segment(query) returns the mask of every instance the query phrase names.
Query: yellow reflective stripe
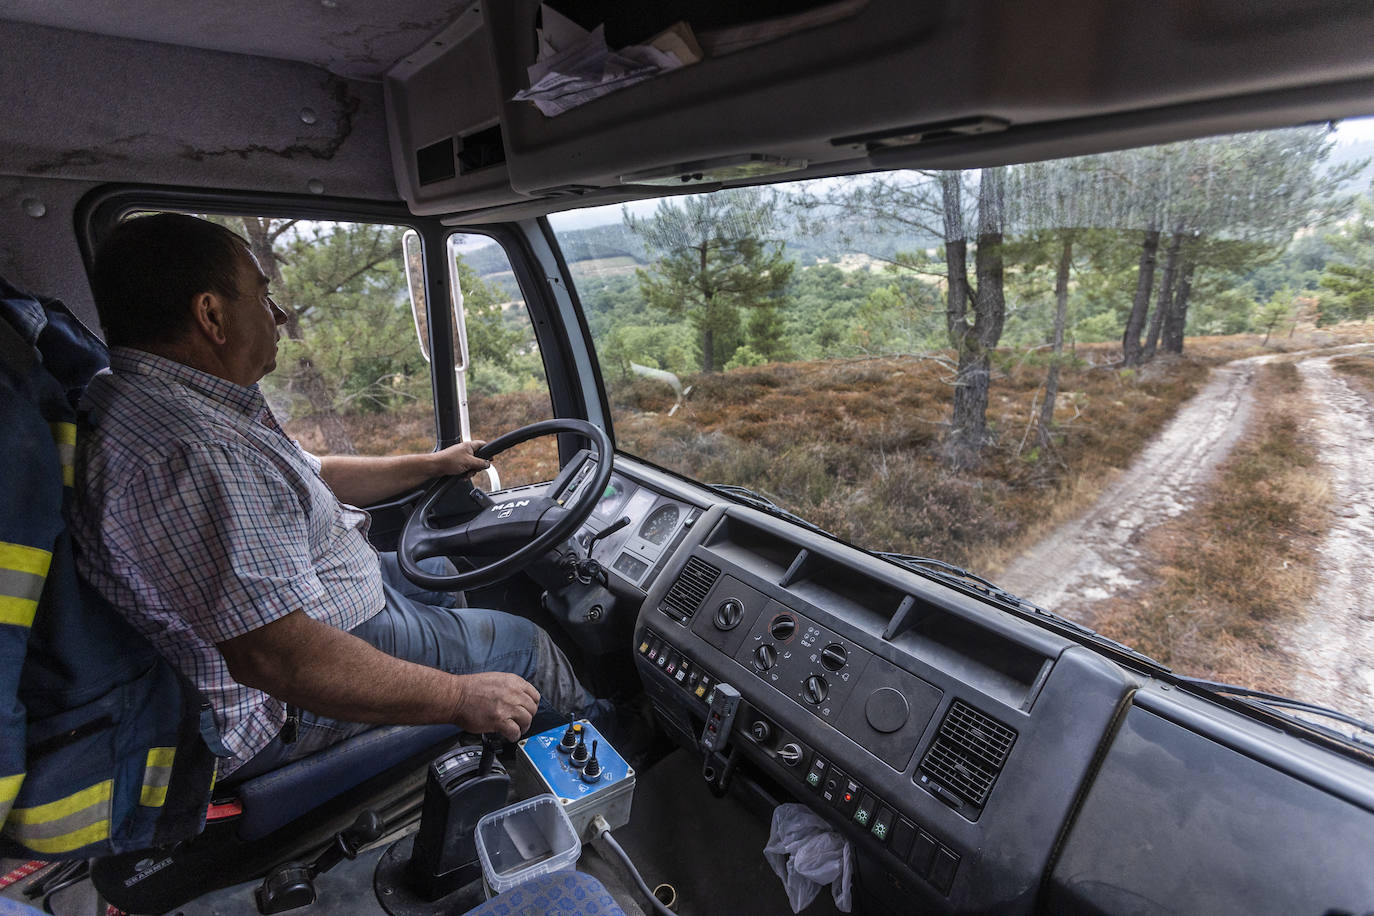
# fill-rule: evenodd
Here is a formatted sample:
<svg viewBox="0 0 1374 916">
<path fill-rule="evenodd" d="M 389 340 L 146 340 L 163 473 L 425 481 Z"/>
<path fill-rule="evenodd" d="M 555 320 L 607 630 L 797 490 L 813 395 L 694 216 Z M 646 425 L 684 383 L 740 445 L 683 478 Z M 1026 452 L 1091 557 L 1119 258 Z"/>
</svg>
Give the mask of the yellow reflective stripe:
<svg viewBox="0 0 1374 916">
<path fill-rule="evenodd" d="M 28 825 L 48 824 L 56 822 L 85 811 L 92 807 L 109 801 L 112 796 L 113 780 L 105 780 L 63 798 L 29 808 L 17 808 L 12 811 L 11 818 L 13 822 Z"/>
<path fill-rule="evenodd" d="M 53 436 L 54 442 L 60 445 L 75 445 L 76 441 L 76 425 L 71 422 L 51 422 L 49 425 Z"/>
<path fill-rule="evenodd" d="M 69 852 L 107 838 L 109 834 L 113 780 L 106 780 L 61 799 L 29 808 L 13 808 L 4 826 L 4 834 L 38 853 Z"/>
<path fill-rule="evenodd" d="M 161 807 L 165 801 L 171 777 L 176 748 L 172 747 L 157 747 L 149 750 L 146 763 L 139 805 L 154 807 Z"/>
<path fill-rule="evenodd" d="M 17 796 L 25 776 L 24 772 L 0 778 L 0 824 L 3 824 Z"/>
<path fill-rule="evenodd" d="M 173 764 L 176 752 L 176 747 L 155 747 L 150 749 L 147 755 L 146 766 L 150 768 L 154 767 L 163 768 L 170 768 Z"/>
<path fill-rule="evenodd" d="M 51 552 L 32 547 L 0 541 L 0 623 L 25 627 L 31 626 L 51 562 Z"/>
<path fill-rule="evenodd" d="M 70 833 L 50 838 L 32 837 L 26 836 L 20 831 L 12 831 L 7 828 L 5 833 L 32 851 L 39 854 L 58 854 L 71 852 L 91 844 L 106 840 L 109 836 L 109 820 L 100 820 Z"/>
<path fill-rule="evenodd" d="M 46 577 L 51 561 L 51 552 L 25 545 L 0 541 L 0 568 Z"/>
<path fill-rule="evenodd" d="M 68 422 L 53 422 L 49 424 L 52 436 L 58 452 L 61 465 L 63 482 L 64 486 L 70 487 L 74 486 L 74 465 L 76 434 L 76 424 Z"/>
</svg>

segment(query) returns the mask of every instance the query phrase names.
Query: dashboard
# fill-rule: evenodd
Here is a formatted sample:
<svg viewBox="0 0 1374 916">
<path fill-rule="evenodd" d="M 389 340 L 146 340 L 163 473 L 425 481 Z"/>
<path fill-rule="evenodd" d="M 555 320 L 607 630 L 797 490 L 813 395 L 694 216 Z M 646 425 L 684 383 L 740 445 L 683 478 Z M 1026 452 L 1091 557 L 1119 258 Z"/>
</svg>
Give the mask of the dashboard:
<svg viewBox="0 0 1374 916">
<path fill-rule="evenodd" d="M 584 548 L 591 544 L 591 556 L 614 571 L 620 579 L 632 586 L 643 588 L 700 515 L 700 507 L 659 492 L 614 471 L 578 536 Z M 595 469 L 595 461 L 587 460 L 564 489 L 564 502 L 570 501 L 589 485 Z"/>
<path fill-rule="evenodd" d="M 618 454 L 615 472 L 578 537 L 608 573 L 609 587 L 634 609 L 632 644 L 635 666 L 661 724 L 682 746 L 697 749 L 714 690 L 727 683 L 741 695 L 729 749 L 739 768 L 828 818 L 853 844 L 862 894 L 872 912 L 1180 912 L 1207 898 L 1209 912 L 1367 912 L 1374 897 L 1374 873 L 1356 850 L 1374 848 L 1374 780 L 1369 763 L 1316 745 L 1118 664 L 1087 645 L 937 582 Z M 1247 791 L 1284 815 L 1282 824 L 1260 830 Z M 1217 888 L 1217 873 L 1228 874 L 1234 886 Z M 1323 853 L 1317 862 L 1292 841 Z"/>
</svg>

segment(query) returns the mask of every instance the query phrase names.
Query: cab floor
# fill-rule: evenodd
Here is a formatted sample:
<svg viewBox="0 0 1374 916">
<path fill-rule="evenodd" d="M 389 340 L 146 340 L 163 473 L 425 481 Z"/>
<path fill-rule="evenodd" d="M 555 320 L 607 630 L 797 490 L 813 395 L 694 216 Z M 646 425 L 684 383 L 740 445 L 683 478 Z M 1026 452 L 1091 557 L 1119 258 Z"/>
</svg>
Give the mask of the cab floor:
<svg viewBox="0 0 1374 916">
<path fill-rule="evenodd" d="M 612 832 L 651 887 L 666 883 L 677 889 L 676 912 L 684 916 L 707 916 L 748 911 L 753 916 L 788 916 L 792 911 L 781 882 L 761 854 L 768 838 L 769 824 L 733 793 L 719 799 L 712 795 L 700 777 L 698 761 L 686 752 L 678 749 L 637 775 L 630 823 Z M 292 912 L 312 916 L 337 913 L 383 912 L 373 897 L 371 869 L 382 852 L 376 850 L 317 879 L 318 903 Z M 645 910 L 618 863 L 609 862 L 587 844 L 577 867 L 598 877 L 630 916 L 639 916 Z M 252 883 L 215 892 L 181 909 L 181 913 L 254 914 Z M 82 881 L 53 895 L 49 904 L 56 915 L 103 916 L 89 882 Z M 7 912 L 10 901 L 42 907 L 42 901 L 25 898 L 23 890 L 44 871 L 0 889 L 0 914 Z M 838 913 L 828 887 L 802 912 L 819 916 Z M 0 860 L 0 876 L 24 864 L 22 860 Z"/>
</svg>

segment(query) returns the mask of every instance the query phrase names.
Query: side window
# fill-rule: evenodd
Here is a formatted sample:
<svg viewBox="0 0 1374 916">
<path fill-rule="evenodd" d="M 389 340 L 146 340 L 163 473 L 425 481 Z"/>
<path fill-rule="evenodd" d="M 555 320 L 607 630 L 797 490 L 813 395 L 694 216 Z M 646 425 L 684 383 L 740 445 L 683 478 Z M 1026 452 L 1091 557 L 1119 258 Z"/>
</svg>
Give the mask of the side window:
<svg viewBox="0 0 1374 916">
<path fill-rule="evenodd" d="M 544 363 L 524 297 L 506 251 L 489 236 L 456 233 L 449 238 L 448 252 L 451 266 L 456 309 L 466 329 L 467 361 L 457 367 L 461 393 L 466 392 L 472 437 L 489 440 L 526 425 L 553 417 L 552 404 Z M 558 471 L 557 440 L 547 437 L 522 444 L 498 457 L 495 462 L 500 487 L 513 487 L 552 479 Z"/>
<path fill-rule="evenodd" d="M 287 432 L 311 453 L 385 455 L 432 450 L 436 441 L 430 371 L 416 339 L 408 299 L 402 249 L 405 227 L 379 224 L 295 220 L 254 216 L 211 216 L 245 237 L 270 281 L 271 295 L 288 316 L 281 334 L 276 369 L 261 381 L 262 390 Z"/>
</svg>

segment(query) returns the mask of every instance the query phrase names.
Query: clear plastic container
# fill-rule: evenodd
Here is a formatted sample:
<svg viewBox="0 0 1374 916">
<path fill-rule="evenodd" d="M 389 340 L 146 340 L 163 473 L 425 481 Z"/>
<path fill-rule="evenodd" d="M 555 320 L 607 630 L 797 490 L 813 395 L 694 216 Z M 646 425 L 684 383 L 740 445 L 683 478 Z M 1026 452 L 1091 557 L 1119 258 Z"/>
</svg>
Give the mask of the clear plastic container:
<svg viewBox="0 0 1374 916">
<path fill-rule="evenodd" d="M 513 804 L 482 817 L 476 825 L 476 846 L 487 884 L 497 895 L 525 881 L 548 873 L 573 867 L 580 856 L 581 844 L 568 816 L 555 796 L 546 794 Z"/>
</svg>

